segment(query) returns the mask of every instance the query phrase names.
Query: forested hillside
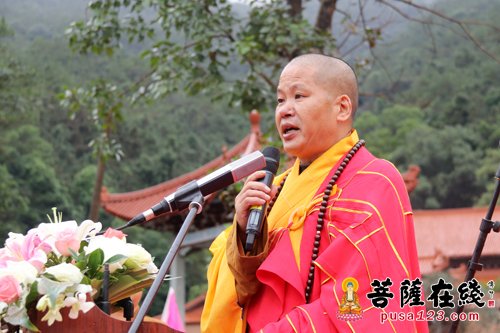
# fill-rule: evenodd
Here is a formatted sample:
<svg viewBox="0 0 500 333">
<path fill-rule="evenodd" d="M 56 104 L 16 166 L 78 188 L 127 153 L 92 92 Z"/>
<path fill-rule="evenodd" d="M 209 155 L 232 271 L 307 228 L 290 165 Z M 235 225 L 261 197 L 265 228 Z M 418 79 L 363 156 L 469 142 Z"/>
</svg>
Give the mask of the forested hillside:
<svg viewBox="0 0 500 333">
<path fill-rule="evenodd" d="M 72 119 L 68 110 L 60 105 L 60 96 L 66 88 L 91 86 L 103 78 L 119 86 L 138 80 L 145 70 L 133 46 L 115 54 L 113 59 L 75 54 L 69 48 L 64 32 L 70 22 L 83 16 L 86 2 L 44 1 L 43 7 L 38 1 L 0 1 L 0 12 L 3 17 L 0 29 L 0 199 L 0 241 L 2 246 L 8 232 L 24 232 L 42 222 L 48 222 L 47 215 L 53 206 L 63 212 L 63 219 L 73 219 L 80 222 L 87 218 L 96 174 L 97 162 L 89 143 L 98 136 L 90 110 L 77 113 Z M 123 155 L 119 162 L 111 158 L 108 162 L 104 182 L 110 192 L 125 192 L 153 185 L 192 170 L 221 154 L 223 146 L 231 147 L 249 132 L 248 110 L 231 109 L 222 103 L 212 103 L 208 97 L 192 97 L 179 93 L 151 102 L 142 102 L 125 106 L 123 110 L 124 120 L 113 138 L 120 144 Z M 173 239 L 172 235 L 136 228 L 127 230 L 130 242 L 141 243 L 155 258 L 159 267 Z M 206 255 L 188 257 L 188 286 L 200 284 L 205 278 Z M 124 223 L 101 212 L 100 219 L 105 225 Z M 158 297 L 158 304 L 151 309 L 155 314 L 160 310 L 167 291 Z"/>
<path fill-rule="evenodd" d="M 369 146 L 376 154 L 386 157 L 404 171 L 409 164 L 418 164 L 421 168 L 421 181 L 412 197 L 413 208 L 438 208 L 469 207 L 475 205 L 487 205 L 493 196 L 493 176 L 500 163 L 500 65 L 478 50 L 477 46 L 463 40 L 461 34 L 439 26 L 426 27 L 414 22 L 386 47 L 376 51 L 386 68 L 374 67 L 363 79 L 362 112 L 356 124 Z M 472 3 L 461 0 L 444 2 L 437 8 L 444 10 L 454 17 L 485 22 L 493 22 L 500 11 L 500 2 L 483 0 Z M 500 54 L 500 32 L 493 33 L 486 27 L 476 27 L 473 31 L 484 40 L 495 54 Z"/>
<path fill-rule="evenodd" d="M 45 220 L 52 206 L 63 212 L 63 218 L 81 221 L 88 217 L 98 160 L 90 143 L 99 140 L 101 134 L 96 126 L 97 114 L 90 109 L 72 113 L 60 103 L 67 89 L 91 89 L 104 80 L 117 87 L 130 86 L 148 72 L 148 64 L 138 56 L 142 49 L 141 43 L 132 43 L 114 51 L 112 57 L 72 52 L 65 32 L 71 22 L 85 18 L 87 1 L 35 0 L 10 1 L 0 0 L 0 203 L 0 240 L 2 244 L 9 231 L 23 232 Z M 424 209 L 486 205 L 492 196 L 493 174 L 500 162 L 500 64 L 488 56 L 469 40 L 465 39 L 461 30 L 408 22 L 391 32 L 391 39 L 379 41 L 373 51 L 378 60 L 360 67 L 361 105 L 355 124 L 371 151 L 392 161 L 403 172 L 412 163 L 422 167 L 420 183 L 412 197 L 413 207 Z M 112 192 L 130 191 L 150 186 L 192 170 L 220 154 L 222 145 L 230 147 L 248 132 L 247 109 L 229 105 L 226 99 L 215 101 L 201 94 L 189 95 L 179 92 L 154 100 L 123 103 L 112 138 L 116 153 L 123 153 L 118 161 L 108 156 L 104 184 Z M 438 2 L 437 8 L 453 17 L 471 21 L 494 22 L 500 13 L 500 2 L 487 0 L 450 0 Z M 138 228 L 130 231 L 132 241 L 140 242 L 160 260 L 165 256 L 169 236 Z M 493 53 L 500 54 L 500 32 L 477 24 L 473 30 Z M 194 257 L 192 267 L 200 267 L 198 274 L 189 274 L 189 286 L 203 287 L 205 256 Z M 266 113 L 263 125 L 265 132 L 273 130 L 272 113 Z M 102 213 L 101 220 L 107 225 L 120 222 Z M 234 66 L 235 75 L 245 70 L 244 66 Z M 372 58 L 373 54 L 364 53 L 355 58 Z"/>
<path fill-rule="evenodd" d="M 103 77 L 117 85 L 123 82 L 137 80 L 145 69 L 135 56 L 132 47 L 109 59 L 93 56 L 81 56 L 70 51 L 63 31 L 71 21 L 83 15 L 84 5 L 65 8 L 60 1 L 51 1 L 43 7 L 29 5 L 30 0 L 17 3 L 3 2 L 1 12 L 6 14 L 2 30 L 1 47 L 2 84 L 1 95 L 2 148 L 1 157 L 5 180 L 12 183 L 3 194 L 5 206 L 2 216 L 7 220 L 16 220 L 19 231 L 43 220 L 52 206 L 56 206 L 67 215 L 79 220 L 86 218 L 96 164 L 89 143 L 96 136 L 91 113 L 80 112 L 71 119 L 68 111 L 60 106 L 58 96 L 68 87 L 86 87 Z M 244 112 L 209 102 L 207 98 L 199 97 L 193 98 L 178 94 L 152 103 L 128 105 L 123 116 L 126 120 L 119 129 L 116 138 L 124 154 L 121 162 L 110 161 L 105 184 L 111 191 L 127 191 L 149 186 L 189 171 L 219 154 L 223 145 L 230 146 L 241 139 L 248 130 L 248 122 Z M 33 12 L 20 9 L 33 7 Z M 6 204 L 7 200 L 18 204 Z"/>
</svg>

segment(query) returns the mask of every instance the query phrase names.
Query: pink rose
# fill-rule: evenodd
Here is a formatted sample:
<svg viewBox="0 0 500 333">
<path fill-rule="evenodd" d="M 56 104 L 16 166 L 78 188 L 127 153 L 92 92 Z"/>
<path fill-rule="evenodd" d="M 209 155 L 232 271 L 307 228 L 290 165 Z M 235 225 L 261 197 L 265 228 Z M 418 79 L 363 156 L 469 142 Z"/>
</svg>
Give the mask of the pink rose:
<svg viewBox="0 0 500 333">
<path fill-rule="evenodd" d="M 80 245 L 80 241 L 78 238 L 78 236 L 73 228 L 66 228 L 58 233 L 57 233 L 56 237 L 55 246 L 61 255 L 66 256 L 71 256 L 70 250 L 75 251 L 73 252 L 78 252 Z"/>
<path fill-rule="evenodd" d="M 127 236 L 122 231 L 111 228 L 108 228 L 104 234 L 102 235 L 107 238 L 111 238 L 115 237 L 121 240 L 125 238 Z"/>
<path fill-rule="evenodd" d="M 20 296 L 22 292 L 18 281 L 11 275 L 6 275 L 1 277 L 0 278 L 0 301 L 9 304 L 15 302 Z"/>
</svg>

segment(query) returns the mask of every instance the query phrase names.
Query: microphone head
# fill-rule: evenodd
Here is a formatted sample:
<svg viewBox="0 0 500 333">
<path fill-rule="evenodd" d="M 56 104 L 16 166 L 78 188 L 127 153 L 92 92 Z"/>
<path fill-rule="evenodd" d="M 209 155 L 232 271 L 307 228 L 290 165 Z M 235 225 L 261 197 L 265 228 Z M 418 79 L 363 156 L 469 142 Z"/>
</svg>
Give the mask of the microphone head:
<svg viewBox="0 0 500 333">
<path fill-rule="evenodd" d="M 264 169 L 265 170 L 270 172 L 274 175 L 276 175 L 279 166 L 280 154 L 280 150 L 275 147 L 270 147 L 272 146 L 264 148 L 263 153 L 264 156 L 266 161 L 266 165 Z"/>
</svg>

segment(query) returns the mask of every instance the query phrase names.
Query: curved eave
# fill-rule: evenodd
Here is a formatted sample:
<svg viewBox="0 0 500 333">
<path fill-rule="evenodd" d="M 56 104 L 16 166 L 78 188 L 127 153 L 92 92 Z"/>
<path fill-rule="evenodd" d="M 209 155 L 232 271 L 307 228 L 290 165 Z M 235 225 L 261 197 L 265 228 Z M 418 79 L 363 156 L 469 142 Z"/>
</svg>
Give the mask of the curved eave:
<svg viewBox="0 0 500 333">
<path fill-rule="evenodd" d="M 257 112 L 252 112 L 250 117 L 251 125 L 251 129 L 250 133 L 232 148 L 213 160 L 195 170 L 175 178 L 150 187 L 134 191 L 121 193 L 109 193 L 104 186 L 101 192 L 101 205 L 105 211 L 111 214 L 127 221 L 131 219 L 138 214 L 150 208 L 183 185 L 193 180 L 201 178 L 211 172 L 225 165 L 236 157 L 245 155 L 259 149 L 260 147 L 260 127 L 259 125 L 260 117 Z"/>
</svg>

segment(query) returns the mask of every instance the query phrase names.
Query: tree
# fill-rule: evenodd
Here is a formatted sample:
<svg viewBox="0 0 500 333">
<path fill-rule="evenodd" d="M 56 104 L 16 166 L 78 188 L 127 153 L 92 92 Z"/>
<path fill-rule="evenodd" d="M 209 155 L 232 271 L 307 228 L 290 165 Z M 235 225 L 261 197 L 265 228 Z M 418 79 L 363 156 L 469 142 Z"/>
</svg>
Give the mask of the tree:
<svg viewBox="0 0 500 333">
<path fill-rule="evenodd" d="M 500 31 L 499 27 L 491 23 L 468 20 L 460 13 L 445 15 L 446 4 L 427 7 L 410 1 L 392 0 L 358 1 L 354 4 L 335 0 L 323 0 L 319 2 L 298 0 L 278 1 L 250 1 L 247 5 L 221 0 L 186 1 L 178 0 L 148 2 L 129 0 L 117 1 L 97 0 L 89 3 L 87 20 L 72 23 L 68 31 L 70 46 L 79 52 L 111 55 L 125 43 L 142 46 L 145 50 L 140 54 L 149 64 L 149 71 L 127 87 L 121 87 L 124 95 L 129 94 L 134 102 L 139 97 L 156 98 L 181 90 L 191 94 L 205 93 L 211 95 L 213 100 L 223 99 L 233 106 L 248 110 L 256 108 L 262 110 L 273 109 L 276 78 L 284 63 L 301 53 L 318 52 L 346 57 L 361 47 L 369 51 L 369 57 L 358 57 L 356 65 L 370 68 L 374 61 L 383 69 L 383 74 L 396 89 L 397 73 L 389 71 L 374 51 L 394 17 L 382 13 L 388 10 L 406 20 L 415 21 L 424 26 L 443 26 L 473 43 L 485 55 L 500 64 L 500 60 L 475 34 L 471 27 L 478 27 L 492 31 Z M 450 107 L 457 124 L 465 122 L 466 112 L 458 113 L 456 108 Z M 341 17 L 338 23 L 333 22 L 335 16 Z M 459 95 L 456 103 L 462 104 Z M 340 6 L 345 3 L 346 9 Z"/>
<path fill-rule="evenodd" d="M 31 72 L 19 61 L 15 57 L 4 44 L 4 39 L 13 35 L 14 33 L 7 25 L 3 16 L 0 20 L 0 126 L 4 133 L 8 130 L 22 124 L 31 122 L 34 117 L 29 111 L 30 104 L 29 93 L 33 85 L 30 82 Z"/>
<path fill-rule="evenodd" d="M 89 219 L 96 221 L 98 220 L 98 213 L 100 206 L 100 194 L 103 183 L 106 165 L 107 160 L 112 157 L 119 161 L 123 154 L 120 144 L 113 138 L 113 134 L 116 132 L 117 126 L 122 120 L 122 111 L 123 103 L 116 87 L 100 79 L 88 89 L 80 88 L 67 89 L 61 97 L 61 104 L 68 109 L 73 117 L 79 112 L 84 111 L 90 111 L 96 128 L 96 136 L 89 144 L 93 149 L 94 154 L 97 160 L 97 169 L 90 210 Z"/>
<path fill-rule="evenodd" d="M 388 159 L 392 161 L 397 161 L 401 150 L 406 148 L 400 144 L 406 141 L 406 137 L 407 133 L 413 130 L 417 127 L 422 124 L 424 119 L 423 113 L 418 107 L 395 104 L 382 110 L 380 114 L 365 112 L 361 113 L 356 121 L 356 127 L 362 137 L 365 138 L 370 149 L 375 155 Z"/>
<path fill-rule="evenodd" d="M 100 0 L 90 2 L 88 9 L 90 14 L 85 21 L 74 22 L 68 30 L 70 45 L 81 53 L 91 52 L 112 55 L 124 40 L 129 43 L 140 43 L 146 48 L 141 55 L 149 62 L 150 70 L 140 81 L 135 91 L 135 96 L 163 96 L 179 89 L 195 94 L 204 91 L 209 91 L 215 99 L 227 96 L 233 105 L 241 106 L 243 110 L 271 108 L 277 75 L 285 62 L 302 53 L 313 52 L 345 56 L 363 45 L 370 51 L 380 42 L 383 30 L 392 18 L 378 19 L 367 14 L 369 10 L 376 15 L 388 10 L 409 20 L 418 21 L 425 25 L 442 24 L 459 27 L 464 35 L 490 57 L 500 62 L 496 55 L 488 51 L 468 28 L 474 25 L 487 26 L 494 31 L 500 29 L 492 24 L 469 21 L 447 16 L 435 8 L 418 5 L 410 1 L 383 0 L 369 1 L 357 1 L 355 10 L 345 10 L 340 7 L 344 2 L 336 0 L 323 0 L 319 3 L 299 0 L 277 1 L 249 1 L 248 6 L 224 0 L 183 1 L 179 0 L 145 2 L 129 0 L 117 1 Z M 244 64 L 244 72 L 234 73 L 237 64 Z M 334 14 L 340 17 L 340 25 L 333 25 Z M 345 1 L 346 9 L 354 4 Z M 375 54 L 371 51 L 371 56 L 377 61 Z M 315 19 L 309 19 L 315 11 Z"/>
<path fill-rule="evenodd" d="M 9 232 L 23 232 L 25 227 L 19 224 L 21 223 L 16 223 L 20 215 L 25 215 L 28 211 L 28 200 L 21 195 L 21 190 L 19 185 L 10 173 L 5 165 L 0 165 L 0 196 L 2 199 L 0 203 L 0 213 L 2 217 L 2 222 L 0 225 L 0 244 L 3 244 Z"/>
<path fill-rule="evenodd" d="M 9 50 L 5 43 L 6 38 L 12 36 L 13 32 L 2 17 L 0 21 L 0 125 L 1 129 L 0 134 L 0 196 L 2 200 L 0 207 L 0 215 L 2 219 L 2 226 L 0 230 L 0 244 L 6 237 L 8 231 L 23 232 L 41 220 L 43 215 L 37 213 L 44 212 L 56 205 L 66 210 L 69 206 L 65 198 L 64 190 L 55 175 L 53 153 L 52 147 L 43 139 L 39 130 L 35 125 L 38 114 L 36 107 L 36 99 L 31 96 L 35 86 L 32 80 L 33 72 Z"/>
</svg>

